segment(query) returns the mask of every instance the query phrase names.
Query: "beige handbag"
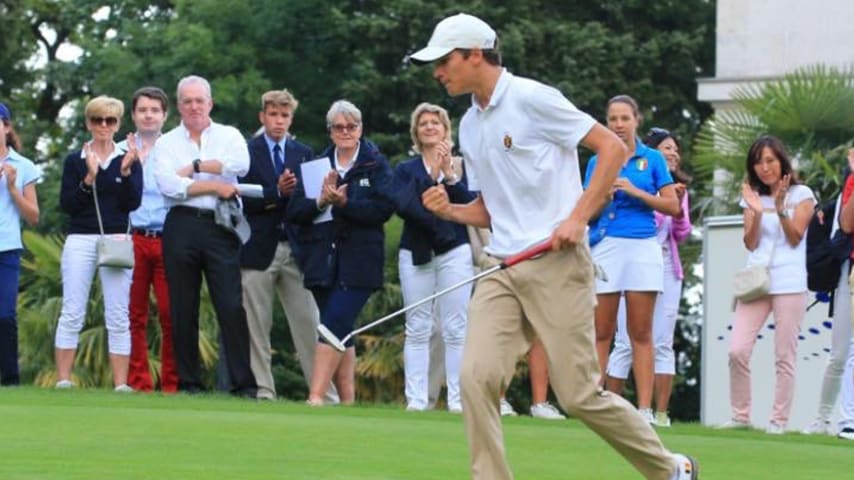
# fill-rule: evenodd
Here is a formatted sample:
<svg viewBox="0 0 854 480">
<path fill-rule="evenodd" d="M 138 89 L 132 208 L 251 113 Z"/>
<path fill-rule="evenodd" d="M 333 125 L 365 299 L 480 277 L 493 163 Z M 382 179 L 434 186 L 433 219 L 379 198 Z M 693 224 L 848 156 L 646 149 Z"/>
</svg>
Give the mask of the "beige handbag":
<svg viewBox="0 0 854 480">
<path fill-rule="evenodd" d="M 735 298 L 743 303 L 748 303 L 768 294 L 770 290 L 770 275 L 768 265 L 754 265 L 743 269 L 737 272 L 734 278 L 733 290 Z"/>
<path fill-rule="evenodd" d="M 130 235 L 130 221 L 128 221 L 128 229 L 123 239 L 107 237 L 104 232 L 97 194 L 96 182 L 93 183 L 93 194 L 100 233 L 100 237 L 97 242 L 97 266 L 132 269 L 134 266 L 134 257 L 133 242 Z"/>
<path fill-rule="evenodd" d="M 772 241 L 772 247 L 768 262 L 764 265 L 755 265 L 744 268 L 736 273 L 733 284 L 734 298 L 744 303 L 748 303 L 769 294 L 770 288 L 770 274 L 769 270 L 774 256 L 776 237 Z"/>
</svg>

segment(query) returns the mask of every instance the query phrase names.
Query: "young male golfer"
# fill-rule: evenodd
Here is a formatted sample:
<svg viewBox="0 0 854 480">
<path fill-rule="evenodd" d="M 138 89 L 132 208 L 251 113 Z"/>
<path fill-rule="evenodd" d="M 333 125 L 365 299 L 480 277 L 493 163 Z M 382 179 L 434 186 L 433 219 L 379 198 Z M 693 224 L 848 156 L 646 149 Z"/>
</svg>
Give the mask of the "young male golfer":
<svg viewBox="0 0 854 480">
<path fill-rule="evenodd" d="M 613 184 L 630 153 L 613 133 L 579 110 L 556 89 L 529 79 L 517 77 L 502 68 L 496 34 L 490 26 L 474 16 L 459 14 L 439 21 L 427 46 L 409 57 L 417 64 L 433 62 L 433 75 L 451 95 L 472 94 L 472 105 L 461 120 L 459 138 L 471 188 L 482 193 L 474 202 L 464 205 L 451 205 L 443 186 L 432 187 L 421 197 L 425 207 L 444 219 L 493 229 L 491 242 L 486 249 L 493 263 L 549 238 L 553 251 L 480 280 L 469 308 L 469 322 L 461 374 L 463 414 L 470 448 L 473 479 L 495 480 L 513 478 L 505 457 L 499 411 L 499 394 L 508 382 L 515 364 L 535 336 L 543 340 L 549 363 L 553 388 L 564 410 L 581 420 L 625 457 L 645 478 L 660 480 L 696 480 L 698 471 L 695 459 L 667 451 L 650 425 L 625 399 L 599 389 L 600 377 L 594 341 L 593 315 L 595 303 L 594 272 L 586 235 L 588 220 L 602 207 Z M 577 152 L 579 142 L 597 153 L 599 160 L 587 191 L 582 191 Z"/>
</svg>

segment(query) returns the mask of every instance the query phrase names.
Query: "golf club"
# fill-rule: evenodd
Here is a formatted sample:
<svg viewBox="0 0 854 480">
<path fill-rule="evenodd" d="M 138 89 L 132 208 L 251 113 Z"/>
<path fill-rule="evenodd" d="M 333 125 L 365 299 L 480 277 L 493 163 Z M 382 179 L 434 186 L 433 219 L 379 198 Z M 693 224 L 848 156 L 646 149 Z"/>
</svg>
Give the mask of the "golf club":
<svg viewBox="0 0 854 480">
<path fill-rule="evenodd" d="M 547 252 L 551 250 L 551 240 L 547 240 L 515 255 L 509 257 L 497 265 L 481 272 L 473 277 L 457 283 L 419 301 L 405 307 L 352 331 L 342 339 L 338 338 L 332 331 L 322 324 L 318 325 L 317 330 L 321 337 L 334 348 L 342 352 L 346 349 L 345 344 L 350 338 L 385 322 L 409 310 L 431 301 L 438 297 L 490 274 L 510 267 L 516 264 Z"/>
</svg>

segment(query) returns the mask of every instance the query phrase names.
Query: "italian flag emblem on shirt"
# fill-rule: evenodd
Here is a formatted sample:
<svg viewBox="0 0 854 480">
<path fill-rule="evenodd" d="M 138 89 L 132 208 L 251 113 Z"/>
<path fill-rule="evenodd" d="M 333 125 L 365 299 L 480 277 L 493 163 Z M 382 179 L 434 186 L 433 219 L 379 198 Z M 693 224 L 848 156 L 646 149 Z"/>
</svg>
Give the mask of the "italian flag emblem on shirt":
<svg viewBox="0 0 854 480">
<path fill-rule="evenodd" d="M 638 158 L 636 161 L 636 166 L 639 171 L 643 171 L 647 169 L 648 165 L 648 161 L 644 158 Z"/>
</svg>

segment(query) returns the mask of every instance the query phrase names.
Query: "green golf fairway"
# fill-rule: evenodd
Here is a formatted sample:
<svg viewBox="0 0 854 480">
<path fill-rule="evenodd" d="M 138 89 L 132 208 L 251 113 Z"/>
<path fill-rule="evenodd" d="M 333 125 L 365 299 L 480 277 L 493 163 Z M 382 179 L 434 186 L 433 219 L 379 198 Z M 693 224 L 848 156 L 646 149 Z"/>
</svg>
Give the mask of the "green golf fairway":
<svg viewBox="0 0 854 480">
<path fill-rule="evenodd" d="M 468 479 L 468 451 L 461 417 L 442 412 L 410 413 L 394 406 L 368 406 L 313 408 L 292 402 L 255 402 L 219 396 L 169 396 L 116 393 L 104 391 L 60 391 L 25 387 L 0 389 L 0 479 L 347 479 Z M 761 432 L 719 431 L 699 426 L 679 424 L 659 431 L 669 449 L 695 455 L 701 462 L 701 479 L 848 479 L 854 471 L 854 442 L 824 436 L 810 437 L 797 434 L 770 436 Z M 511 464 L 517 479 L 635 479 L 641 477 L 610 448 L 577 420 L 551 421 L 522 417 L 505 419 L 505 437 Z"/>
</svg>

